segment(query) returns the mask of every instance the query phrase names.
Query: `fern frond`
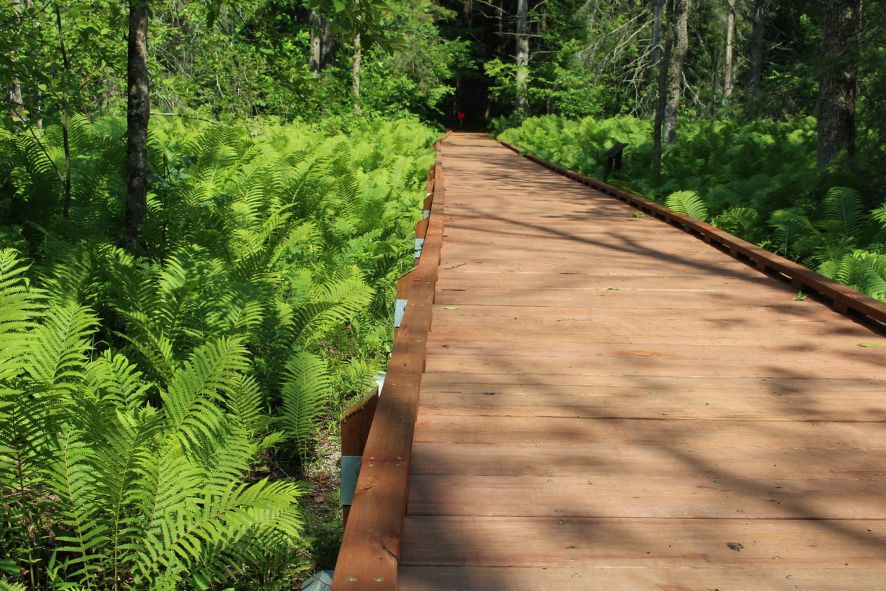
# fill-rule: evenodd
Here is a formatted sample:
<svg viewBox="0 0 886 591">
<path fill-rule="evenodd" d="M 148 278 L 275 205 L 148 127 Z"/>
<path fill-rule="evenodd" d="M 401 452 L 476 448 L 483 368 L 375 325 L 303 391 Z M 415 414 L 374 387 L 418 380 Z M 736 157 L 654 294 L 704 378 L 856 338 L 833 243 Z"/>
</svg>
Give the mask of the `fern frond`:
<svg viewBox="0 0 886 591">
<path fill-rule="evenodd" d="M 108 529 L 103 520 L 98 518 L 99 506 L 95 498 L 96 476 L 91 468 L 95 464 L 93 450 L 74 432 L 69 430 L 61 435 L 55 457 L 56 461 L 47 473 L 53 491 L 59 498 L 59 513 L 68 531 L 56 536 L 61 545 L 57 550 L 74 555 L 65 561 L 64 567 L 79 579 L 89 583 L 100 568 L 103 558 L 101 550 L 109 542 Z"/>
<path fill-rule="evenodd" d="M 880 224 L 882 230 L 886 231 L 886 203 L 877 208 L 872 211 L 871 214 L 872 218 Z"/>
<path fill-rule="evenodd" d="M 304 352 L 292 357 L 286 367 L 285 377 L 281 391 L 282 404 L 281 421 L 287 432 L 295 441 L 300 452 L 304 454 L 318 427 L 318 420 L 332 397 L 332 380 L 325 360 L 310 353 Z"/>
<path fill-rule="evenodd" d="M 168 417 L 168 429 L 180 439 L 184 447 L 199 445 L 199 437 L 212 438 L 219 428 L 221 411 L 218 404 L 230 390 L 232 380 L 249 366 L 245 348 L 240 340 L 224 337 L 208 343 L 197 349 L 174 375 L 168 389 L 162 396 L 165 411 Z"/>
<path fill-rule="evenodd" d="M 146 400 L 147 392 L 151 389 L 152 385 L 143 381 L 143 374 L 123 354 L 116 354 L 107 349 L 87 366 L 86 381 L 90 389 L 95 390 L 99 394 L 98 398 L 104 401 L 111 402 L 120 410 L 128 410 L 133 411 L 142 407 Z"/>
<path fill-rule="evenodd" d="M 146 540 L 147 554 L 140 559 L 137 568 L 144 578 L 148 580 L 167 569 L 212 562 L 223 551 L 232 549 L 249 533 L 263 527 L 268 527 L 297 539 L 301 529 L 301 521 L 294 506 L 300 494 L 299 488 L 291 483 L 262 481 L 252 485 L 230 485 L 225 490 L 204 494 L 191 512 L 179 515 L 175 521 L 169 520 L 162 523 L 159 532 L 150 534 Z"/>
<path fill-rule="evenodd" d="M 72 303 L 51 306 L 45 313 L 42 324 L 29 333 L 29 346 L 25 356 L 29 379 L 43 388 L 59 387 L 68 390 L 83 379 L 84 374 L 83 370 L 86 360 L 86 351 L 90 345 L 90 338 L 97 324 L 97 318 L 86 309 Z"/>
<path fill-rule="evenodd" d="M 296 313 L 300 326 L 296 335 L 297 341 L 306 345 L 317 342 L 336 326 L 341 326 L 352 319 L 370 304 L 374 291 L 361 279 L 352 277 L 329 282 L 314 287 L 310 296 L 311 302 L 300 307 Z"/>
<path fill-rule="evenodd" d="M 695 191 L 678 191 L 670 194 L 667 198 L 666 203 L 667 207 L 675 211 L 703 221 L 707 220 L 708 216 L 708 212 L 707 207 L 702 198 Z"/>
<path fill-rule="evenodd" d="M 759 224 L 759 214 L 755 209 L 746 207 L 734 207 L 727 210 L 714 218 L 713 223 L 716 226 L 724 230 L 749 240 L 754 241 L 753 235 Z"/>
<path fill-rule="evenodd" d="M 855 190 L 845 187 L 832 187 L 827 192 L 822 202 L 822 209 L 826 220 L 839 222 L 847 234 L 857 235 L 865 221 L 864 208 L 860 195 Z"/>
<path fill-rule="evenodd" d="M 812 224 L 806 217 L 794 210 L 786 209 L 774 211 L 769 220 L 769 226 L 774 230 L 774 234 L 772 243 L 775 248 L 775 252 L 790 258 L 797 254 L 797 243 L 805 236 L 811 235 L 815 231 Z"/>
</svg>

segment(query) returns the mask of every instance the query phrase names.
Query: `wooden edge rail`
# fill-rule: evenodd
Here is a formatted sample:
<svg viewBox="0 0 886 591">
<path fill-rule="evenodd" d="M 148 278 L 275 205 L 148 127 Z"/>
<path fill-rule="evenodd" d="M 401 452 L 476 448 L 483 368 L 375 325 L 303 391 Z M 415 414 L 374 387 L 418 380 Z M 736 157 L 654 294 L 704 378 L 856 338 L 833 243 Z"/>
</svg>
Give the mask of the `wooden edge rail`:
<svg viewBox="0 0 886 591">
<path fill-rule="evenodd" d="M 346 412 L 342 425 L 342 454 L 347 449 L 361 452 L 359 474 L 336 565 L 332 587 L 332 591 L 397 591 L 401 536 L 407 503 L 409 467 L 414 426 L 416 420 L 421 379 L 425 368 L 427 336 L 429 332 L 443 236 L 443 215 L 445 200 L 444 174 L 440 154 L 440 143 L 448 133 L 435 143 L 436 162 L 429 172 L 428 194 L 423 207 L 430 214 L 416 225 L 416 237 L 425 239 L 415 267 L 400 278 L 397 284 L 397 298 L 407 302 L 401 323 L 396 331 L 391 358 L 380 395 L 368 397 L 374 401 L 374 408 L 364 399 L 353 412 Z"/>
<path fill-rule="evenodd" d="M 834 310 L 851 318 L 864 322 L 878 332 L 886 332 L 886 304 L 819 274 L 800 264 L 782 257 L 697 219 L 676 212 L 636 194 L 560 166 L 506 142 L 497 140 L 505 147 L 524 157 L 566 177 L 625 202 L 643 212 L 668 223 L 703 240 L 707 243 L 762 272 L 789 281 L 794 288 L 820 296 L 829 301 Z"/>
</svg>

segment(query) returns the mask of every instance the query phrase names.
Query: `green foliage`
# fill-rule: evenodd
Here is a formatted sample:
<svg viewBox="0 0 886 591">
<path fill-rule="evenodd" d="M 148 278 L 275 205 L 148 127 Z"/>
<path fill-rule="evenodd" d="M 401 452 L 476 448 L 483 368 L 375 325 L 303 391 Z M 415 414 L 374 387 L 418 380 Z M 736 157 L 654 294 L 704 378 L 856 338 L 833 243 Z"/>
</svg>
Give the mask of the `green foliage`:
<svg viewBox="0 0 886 591">
<path fill-rule="evenodd" d="M 625 116 L 599 120 L 589 117 L 576 121 L 555 117 L 526 118 L 518 127 L 505 130 L 499 137 L 550 160 L 592 176 L 603 177 L 606 150 L 616 142 L 627 143 L 622 171 L 610 181 L 643 193 L 675 210 L 700 219 L 785 256 L 794 259 L 877 298 L 884 298 L 878 277 L 886 239 L 886 205 L 873 208 L 880 198 L 875 186 L 864 183 L 866 177 L 833 170 L 817 171 L 815 165 L 815 121 L 809 118 L 791 122 L 759 121 L 743 124 L 733 120 L 683 122 L 676 144 L 664 148 L 661 183 L 655 183 L 651 171 L 651 132 L 648 122 Z M 834 181 L 853 183 L 849 187 Z"/>
<path fill-rule="evenodd" d="M 1 132 L 0 236 L 9 248 L 0 251 L 0 491 L 13 502 L 4 504 L 4 526 L 0 553 L 33 589 L 78 584 L 92 588 L 209 588 L 233 582 L 259 588 L 288 576 L 284 566 L 269 573 L 269 564 L 290 562 L 302 545 L 301 485 L 285 478 L 267 479 L 267 463 L 299 466 L 286 448 L 310 459 L 318 426 L 349 396 L 363 393 L 389 352 L 396 279 L 412 265 L 414 225 L 419 218 L 433 132 L 412 121 L 352 122 L 349 136 L 302 124 L 283 126 L 263 122 L 264 132 L 171 119 L 152 128 L 149 218 L 144 234 L 150 257 L 134 257 L 117 247 L 122 185 L 122 126 L 118 120 L 72 118 L 73 163 L 74 193 L 70 219 L 61 215 L 60 181 L 51 168 L 60 156 L 58 129 L 50 127 L 34 141 L 30 134 Z"/>
<path fill-rule="evenodd" d="M 675 211 L 703 221 L 707 220 L 708 216 L 708 212 L 707 207 L 702 199 L 693 191 L 677 191 L 669 195 L 666 200 L 667 207 Z"/>
<path fill-rule="evenodd" d="M 169 388 L 159 390 L 160 408 L 152 404 L 148 392 L 154 388 L 124 356 L 107 351 L 99 356 L 90 344 L 97 320 L 88 308 L 30 287 L 23 275 L 24 267 L 15 251 L 0 251 L 0 339 L 3 343 L 0 365 L 0 493 L 12 501 L 3 505 L 4 524 L 18 524 L 20 528 L 5 530 L 3 553 L 29 570 L 31 585 L 44 576 L 57 585 L 74 580 L 95 588 L 177 587 L 193 576 L 223 582 L 252 565 L 260 552 L 280 550 L 298 544 L 301 522 L 295 503 L 301 492 L 296 484 L 287 481 L 246 483 L 244 479 L 258 451 L 247 422 L 224 406 L 246 403 L 235 386 L 249 365 L 247 351 L 237 340 L 221 339 L 198 348 L 176 371 Z M 34 560 L 45 552 L 52 552 L 52 563 Z"/>
</svg>

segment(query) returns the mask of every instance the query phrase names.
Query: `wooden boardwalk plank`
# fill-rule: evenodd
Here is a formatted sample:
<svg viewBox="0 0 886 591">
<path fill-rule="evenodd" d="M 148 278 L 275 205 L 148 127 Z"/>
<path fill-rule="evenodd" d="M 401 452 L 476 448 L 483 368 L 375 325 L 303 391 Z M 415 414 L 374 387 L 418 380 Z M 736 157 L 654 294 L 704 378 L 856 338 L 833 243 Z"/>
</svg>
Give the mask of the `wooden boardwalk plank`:
<svg viewBox="0 0 886 591">
<path fill-rule="evenodd" d="M 669 446 L 675 448 L 700 448 L 837 449 L 867 449 L 886 450 L 886 426 L 881 422 L 737 421 L 698 419 L 675 420 L 664 417 L 656 420 L 546 417 L 542 416 L 522 417 L 518 416 L 448 415 L 430 414 L 420 408 L 415 431 L 415 441 L 436 442 L 546 445 L 550 443 L 583 445 L 604 443 L 632 446 Z"/>
<path fill-rule="evenodd" d="M 805 479 L 865 479 L 881 481 L 886 477 L 886 469 L 882 464 L 882 450 L 728 448 L 719 447 L 675 448 L 664 446 L 631 446 L 585 443 L 579 446 L 568 444 L 481 444 L 416 442 L 413 447 L 412 473 L 421 475 L 588 477 L 595 476 L 612 477 L 689 478 L 701 476 L 710 479 L 740 479 L 758 481 L 764 485 L 778 478 Z"/>
<path fill-rule="evenodd" d="M 534 589 L 664 591 L 866 590 L 882 587 L 886 565 L 886 339 L 810 297 L 803 300 L 790 283 L 761 273 L 685 232 L 606 195 L 563 178 L 476 134 L 451 134 L 441 145 L 446 207 L 427 227 L 439 266 L 420 265 L 423 308 L 409 319 L 431 329 L 413 340 L 399 338 L 392 366 L 410 372 L 422 358 L 424 373 L 398 378 L 385 409 L 402 403 L 403 414 L 388 413 L 392 441 L 413 434 L 408 456 L 385 444 L 386 434 L 370 434 L 379 461 L 361 477 L 361 486 L 382 504 L 385 470 L 395 470 L 400 483 L 408 471 L 408 495 L 392 488 L 391 500 L 407 514 L 401 522 L 387 506 L 370 507 L 359 522 L 387 574 L 396 562 L 398 581 L 364 579 L 338 585 L 335 590 L 470 591 Z"/>
<path fill-rule="evenodd" d="M 886 478 L 871 479 L 767 479 L 764 483 L 741 477 L 651 477 L 646 475 L 616 476 L 587 475 L 565 477 L 547 476 L 412 475 L 408 512 L 413 515 L 647 518 L 702 518 L 806 519 L 813 515 L 818 519 L 886 519 L 886 497 L 883 493 Z M 786 478 L 791 475 L 786 471 L 781 476 Z"/>
<path fill-rule="evenodd" d="M 410 565 L 575 567 L 579 566 L 642 567 L 741 566 L 768 566 L 776 568 L 811 566 L 823 568 L 856 567 L 886 567 L 886 520 L 766 519 L 667 519 L 647 518 L 607 519 L 552 517 L 412 516 L 408 516 L 404 526 L 406 540 L 400 563 Z"/>
<path fill-rule="evenodd" d="M 685 591 L 705 590 L 744 591 L 866 591 L 879 588 L 886 577 L 886 567 L 852 567 L 822 568 L 785 566 L 777 565 L 770 568 L 752 566 L 744 567 L 670 567 L 666 568 L 630 567 L 481 567 L 401 567 L 400 591 L 436 591 L 441 589 L 465 591 L 536 591 L 543 589 L 562 591 L 612 591 L 616 590 Z"/>
</svg>

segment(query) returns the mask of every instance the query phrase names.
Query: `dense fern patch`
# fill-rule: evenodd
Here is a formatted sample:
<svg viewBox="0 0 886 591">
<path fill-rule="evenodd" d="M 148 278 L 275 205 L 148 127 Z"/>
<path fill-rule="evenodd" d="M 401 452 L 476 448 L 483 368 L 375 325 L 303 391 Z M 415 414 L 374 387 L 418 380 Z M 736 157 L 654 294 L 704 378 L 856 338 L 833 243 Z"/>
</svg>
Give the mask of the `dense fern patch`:
<svg viewBox="0 0 886 591">
<path fill-rule="evenodd" d="M 835 165 L 824 171 L 816 171 L 815 121 L 809 117 L 790 122 L 758 121 L 743 124 L 732 120 L 684 122 L 676 144 L 665 147 L 660 183 L 652 179 L 651 123 L 627 116 L 598 120 L 590 117 L 577 121 L 550 116 L 525 119 L 519 127 L 506 129 L 500 138 L 563 166 L 600 178 L 605 174 L 605 152 L 619 141 L 627 145 L 622 172 L 609 181 L 641 193 L 675 210 L 706 221 L 779 254 L 801 262 L 825 275 L 886 302 L 886 203 L 877 185 L 878 175 Z"/>
<path fill-rule="evenodd" d="M 392 337 L 391 316 L 397 278 L 410 267 L 434 132 L 412 121 L 362 123 L 345 135 L 302 124 L 247 129 L 185 121 L 164 122 L 152 128 L 149 212 L 144 232 L 148 256 L 134 256 L 118 246 L 124 187 L 123 123 L 115 117 L 93 121 L 71 120 L 74 195 L 69 217 L 62 214 L 61 137 L 52 126 L 41 137 L 0 131 L 0 491 L 3 496 L 0 568 L 31 588 L 220 588 L 237 578 L 239 588 L 272 588 L 287 576 L 286 565 L 302 545 L 303 518 L 298 501 L 306 487 L 285 475 L 298 477 L 300 461 L 311 456 L 316 429 L 351 395 L 365 392 L 385 363 Z"/>
</svg>

